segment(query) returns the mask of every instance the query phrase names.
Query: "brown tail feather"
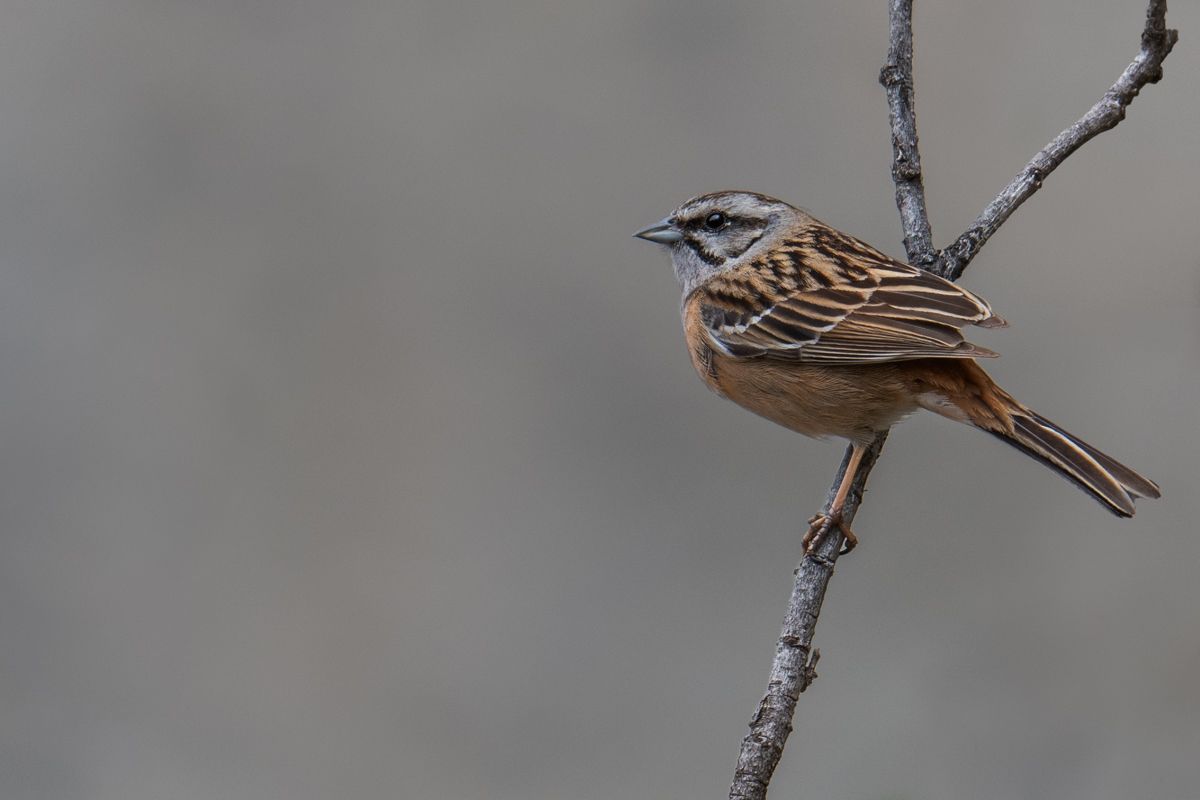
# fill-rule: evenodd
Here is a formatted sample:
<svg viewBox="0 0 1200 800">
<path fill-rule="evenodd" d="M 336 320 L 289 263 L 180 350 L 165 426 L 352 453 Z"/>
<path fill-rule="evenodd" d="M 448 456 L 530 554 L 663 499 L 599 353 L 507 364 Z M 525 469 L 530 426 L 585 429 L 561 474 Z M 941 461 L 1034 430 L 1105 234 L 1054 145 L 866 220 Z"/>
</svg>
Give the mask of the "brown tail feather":
<svg viewBox="0 0 1200 800">
<path fill-rule="evenodd" d="M 1040 426 L 1053 429 L 1066 436 L 1083 449 L 1098 463 L 1123 485 L 1126 491 L 1134 497 L 1159 498 L 1162 493 L 1157 485 L 1111 457 L 1063 430 L 1050 421 L 1033 412 L 1029 412 L 1029 416 Z"/>
<path fill-rule="evenodd" d="M 1134 514 L 1134 497 L 1158 498 L 1161 494 L 1155 484 L 1035 413 L 1019 411 L 1013 414 L 1013 433 L 988 430 L 992 434 L 1055 470 L 1073 482 L 1118 516 L 1129 517 Z"/>
<path fill-rule="evenodd" d="M 929 365 L 923 374 L 917 398 L 921 406 L 947 417 L 970 424 L 995 436 L 1048 466 L 1073 482 L 1118 516 L 1129 517 L 1134 514 L 1134 498 L 1159 498 L 1161 492 L 1156 484 L 1027 408 L 994 383 L 984 370 L 973 362 L 956 360 Z"/>
</svg>

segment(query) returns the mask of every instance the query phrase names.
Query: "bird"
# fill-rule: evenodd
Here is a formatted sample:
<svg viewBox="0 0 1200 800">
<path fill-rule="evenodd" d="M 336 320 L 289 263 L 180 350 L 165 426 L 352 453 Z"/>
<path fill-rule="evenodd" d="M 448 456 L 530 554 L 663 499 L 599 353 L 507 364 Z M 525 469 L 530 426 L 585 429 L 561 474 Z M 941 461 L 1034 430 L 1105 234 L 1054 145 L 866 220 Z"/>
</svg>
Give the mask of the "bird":
<svg viewBox="0 0 1200 800">
<path fill-rule="evenodd" d="M 848 493 L 867 446 L 877 435 L 920 408 L 989 433 L 1066 477 L 1120 518 L 1133 516 L 1135 498 L 1160 498 L 1159 486 L 1019 402 L 1001 387 L 975 362 L 998 354 L 964 339 L 964 327 L 996 328 L 1008 325 L 983 298 L 930 272 L 896 260 L 783 201 L 751 191 L 720 191 L 688 199 L 666 218 L 633 234 L 668 249 L 682 294 L 681 315 L 691 363 L 703 381 L 719 395 L 794 432 L 817 438 L 840 437 L 852 444 L 849 464 L 828 511 L 813 516 L 803 544 L 809 553 L 834 525 L 843 533 L 845 553 L 859 543 L 843 516 Z"/>
</svg>

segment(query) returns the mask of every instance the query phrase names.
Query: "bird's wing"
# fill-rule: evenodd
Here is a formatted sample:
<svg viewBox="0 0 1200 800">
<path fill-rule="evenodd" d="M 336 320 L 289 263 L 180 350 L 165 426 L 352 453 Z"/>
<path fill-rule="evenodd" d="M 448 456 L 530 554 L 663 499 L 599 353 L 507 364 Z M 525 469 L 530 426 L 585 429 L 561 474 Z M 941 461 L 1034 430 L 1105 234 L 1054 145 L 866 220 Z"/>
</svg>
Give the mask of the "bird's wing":
<svg viewBox="0 0 1200 800">
<path fill-rule="evenodd" d="M 1005 324 L 983 299 L 933 274 L 896 261 L 853 238 L 820 225 L 759 260 L 708 281 L 697 290 L 701 313 L 714 348 L 730 356 L 744 358 L 758 357 L 835 364 L 865 364 L 926 358 L 972 358 L 996 356 L 993 352 L 965 341 L 959 329 L 969 324 L 992 328 Z"/>
</svg>

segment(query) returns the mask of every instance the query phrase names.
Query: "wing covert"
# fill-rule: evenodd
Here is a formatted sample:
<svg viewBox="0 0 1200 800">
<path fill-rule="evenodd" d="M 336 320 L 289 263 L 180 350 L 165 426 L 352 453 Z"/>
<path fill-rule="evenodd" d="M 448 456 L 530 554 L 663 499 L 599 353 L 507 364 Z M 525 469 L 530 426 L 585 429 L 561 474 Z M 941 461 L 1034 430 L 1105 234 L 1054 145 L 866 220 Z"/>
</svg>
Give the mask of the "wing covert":
<svg viewBox="0 0 1200 800">
<path fill-rule="evenodd" d="M 997 327 L 1005 324 L 980 297 L 933 274 L 896 261 L 857 240 L 819 224 L 774 253 L 710 281 L 698 289 L 701 316 L 714 347 L 727 355 L 740 358 L 762 357 L 836 364 L 866 364 L 934 357 L 949 358 L 995 357 L 996 353 L 965 341 L 959 329 L 966 326 Z"/>
</svg>

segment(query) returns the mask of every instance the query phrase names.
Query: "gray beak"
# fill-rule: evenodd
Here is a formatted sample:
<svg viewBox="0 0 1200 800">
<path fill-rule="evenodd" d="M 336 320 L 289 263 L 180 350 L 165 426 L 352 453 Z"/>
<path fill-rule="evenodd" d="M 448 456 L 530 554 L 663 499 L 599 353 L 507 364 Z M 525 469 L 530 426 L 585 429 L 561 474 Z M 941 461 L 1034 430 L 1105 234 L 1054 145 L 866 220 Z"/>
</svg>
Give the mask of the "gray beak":
<svg viewBox="0 0 1200 800">
<path fill-rule="evenodd" d="M 636 232 L 633 236 L 664 245 L 670 245 L 683 240 L 683 235 L 672 223 L 669 217 L 659 222 Z"/>
</svg>

